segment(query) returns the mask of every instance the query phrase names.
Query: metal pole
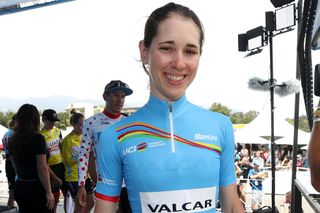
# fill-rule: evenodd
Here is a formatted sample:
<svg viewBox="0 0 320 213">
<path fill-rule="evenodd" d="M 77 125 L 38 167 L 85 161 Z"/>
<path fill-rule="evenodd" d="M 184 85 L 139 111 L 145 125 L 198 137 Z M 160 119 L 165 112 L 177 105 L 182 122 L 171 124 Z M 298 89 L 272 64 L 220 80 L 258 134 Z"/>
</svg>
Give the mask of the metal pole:
<svg viewBox="0 0 320 213">
<path fill-rule="evenodd" d="M 297 169 L 296 166 L 297 158 L 296 160 L 297 153 L 298 135 L 299 115 L 300 92 L 299 92 L 295 94 L 295 101 L 294 122 L 294 131 L 293 148 L 292 152 L 293 160 L 292 172 L 291 185 L 291 211 L 294 212 L 299 212 L 296 203 L 299 203 L 296 199 L 296 189 L 295 185 L 296 173 Z M 297 42 L 299 39 L 299 34 L 301 26 L 302 14 L 302 0 L 298 0 L 297 15 L 298 19 L 297 38 Z M 299 65 L 299 60 L 298 55 L 297 53 L 296 72 L 296 79 L 299 80 L 301 79 Z"/>
<path fill-rule="evenodd" d="M 269 37 L 270 57 L 270 93 L 271 113 L 271 154 L 272 174 L 272 195 L 271 199 L 272 203 L 272 213 L 275 213 L 275 153 L 274 126 L 274 87 L 275 87 L 273 75 L 273 32 L 271 31 L 269 31 Z"/>
</svg>

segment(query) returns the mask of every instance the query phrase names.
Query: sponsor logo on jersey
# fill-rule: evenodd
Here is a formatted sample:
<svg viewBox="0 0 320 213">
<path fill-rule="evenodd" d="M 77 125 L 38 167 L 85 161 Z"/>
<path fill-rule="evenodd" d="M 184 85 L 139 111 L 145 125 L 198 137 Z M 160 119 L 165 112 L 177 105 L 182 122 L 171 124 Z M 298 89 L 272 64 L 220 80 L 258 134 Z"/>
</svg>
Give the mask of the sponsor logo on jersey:
<svg viewBox="0 0 320 213">
<path fill-rule="evenodd" d="M 123 155 L 126 156 L 128 154 L 134 153 L 138 151 L 141 152 L 145 151 L 146 150 L 148 146 L 146 142 L 143 142 L 137 145 L 131 146 L 123 150 Z"/>
<path fill-rule="evenodd" d="M 145 150 L 147 147 L 147 143 L 143 142 L 144 143 L 140 143 L 138 146 L 138 151 L 145 151 Z"/>
<path fill-rule="evenodd" d="M 174 203 L 168 205 L 166 204 L 155 204 L 157 205 L 148 204 L 149 210 L 152 212 L 187 212 L 198 211 L 210 208 L 213 206 L 213 202 L 212 199 L 207 199 L 209 200 L 201 201 L 197 201 L 193 203 L 191 202 L 186 202 L 182 204 L 178 204 Z"/>
<path fill-rule="evenodd" d="M 99 125 L 110 125 L 112 123 L 108 121 L 103 121 L 99 123 L 101 124 Z"/>
<path fill-rule="evenodd" d="M 102 178 L 101 175 L 98 175 L 97 181 L 101 183 L 102 183 L 112 186 L 118 186 L 117 182 L 114 180 L 108 179 L 106 178 Z"/>
<path fill-rule="evenodd" d="M 215 201 L 216 187 L 210 187 L 208 188 L 195 189 L 185 190 L 165 191 L 159 192 L 140 192 L 141 203 L 142 213 L 150 212 L 162 213 L 169 212 L 199 212 L 211 210 L 215 209 Z"/>
<path fill-rule="evenodd" d="M 60 138 L 56 138 L 58 139 L 55 139 L 49 142 L 47 142 L 47 146 L 48 150 L 49 151 L 51 156 L 56 155 L 60 155 L 60 148 L 59 146 L 60 142 Z"/>
<path fill-rule="evenodd" d="M 207 135 L 199 134 L 201 133 L 196 133 L 194 139 L 197 140 L 205 140 L 216 141 L 218 140 L 217 136 L 211 135 L 212 134 Z"/>
<path fill-rule="evenodd" d="M 137 145 L 134 145 L 127 148 L 123 150 L 123 155 L 126 156 L 126 155 L 134 153 L 138 151 L 138 152 L 142 152 L 145 151 L 150 148 L 156 148 L 161 147 L 166 145 L 166 143 L 162 141 L 158 141 L 154 142 L 146 143 L 148 142 L 142 142 Z"/>
</svg>

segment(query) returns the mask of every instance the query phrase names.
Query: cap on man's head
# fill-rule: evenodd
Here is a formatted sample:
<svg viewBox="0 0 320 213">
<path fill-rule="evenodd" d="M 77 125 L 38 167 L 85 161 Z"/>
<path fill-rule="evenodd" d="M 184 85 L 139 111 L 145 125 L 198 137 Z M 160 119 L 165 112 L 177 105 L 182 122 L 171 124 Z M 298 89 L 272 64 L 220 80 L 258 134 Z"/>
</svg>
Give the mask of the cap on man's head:
<svg viewBox="0 0 320 213">
<path fill-rule="evenodd" d="M 46 120 L 53 122 L 60 121 L 57 116 L 57 114 L 55 110 L 51 109 L 47 109 L 43 111 L 42 116 L 43 119 Z"/>
<path fill-rule="evenodd" d="M 119 80 L 113 80 L 105 86 L 105 90 L 104 92 L 106 93 L 110 93 L 116 91 L 121 91 L 125 93 L 127 97 L 128 96 L 131 95 L 133 92 L 126 83 L 123 82 Z"/>
</svg>

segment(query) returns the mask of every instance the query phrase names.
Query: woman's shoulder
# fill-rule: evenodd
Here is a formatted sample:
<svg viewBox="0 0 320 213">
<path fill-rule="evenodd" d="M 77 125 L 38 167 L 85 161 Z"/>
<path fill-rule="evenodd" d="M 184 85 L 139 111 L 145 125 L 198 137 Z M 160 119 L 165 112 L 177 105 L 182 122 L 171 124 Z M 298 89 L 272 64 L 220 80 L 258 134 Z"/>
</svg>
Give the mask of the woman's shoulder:
<svg viewBox="0 0 320 213">
<path fill-rule="evenodd" d="M 41 133 L 37 132 L 36 133 L 32 135 L 33 142 L 34 141 L 44 141 L 45 143 L 45 138 Z"/>
<path fill-rule="evenodd" d="M 230 118 L 227 116 L 219 112 L 213 111 L 212 111 L 209 109 L 204 107 L 200 107 L 200 106 L 190 103 L 190 110 L 194 111 L 195 112 L 200 116 L 205 117 L 208 119 L 214 119 L 215 121 L 228 122 L 230 121 Z"/>
</svg>

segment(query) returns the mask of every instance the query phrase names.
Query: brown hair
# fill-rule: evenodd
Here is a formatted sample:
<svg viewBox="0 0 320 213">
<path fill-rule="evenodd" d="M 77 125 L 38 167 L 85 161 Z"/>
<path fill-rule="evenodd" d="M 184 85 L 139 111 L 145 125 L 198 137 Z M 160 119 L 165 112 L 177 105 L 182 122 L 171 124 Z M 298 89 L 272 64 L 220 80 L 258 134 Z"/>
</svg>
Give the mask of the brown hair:
<svg viewBox="0 0 320 213">
<path fill-rule="evenodd" d="M 75 111 L 77 110 L 73 109 L 70 111 L 70 114 L 72 114 L 70 118 L 70 124 L 72 125 L 76 124 L 79 120 L 84 118 L 84 115 L 81 113 Z"/>
</svg>

